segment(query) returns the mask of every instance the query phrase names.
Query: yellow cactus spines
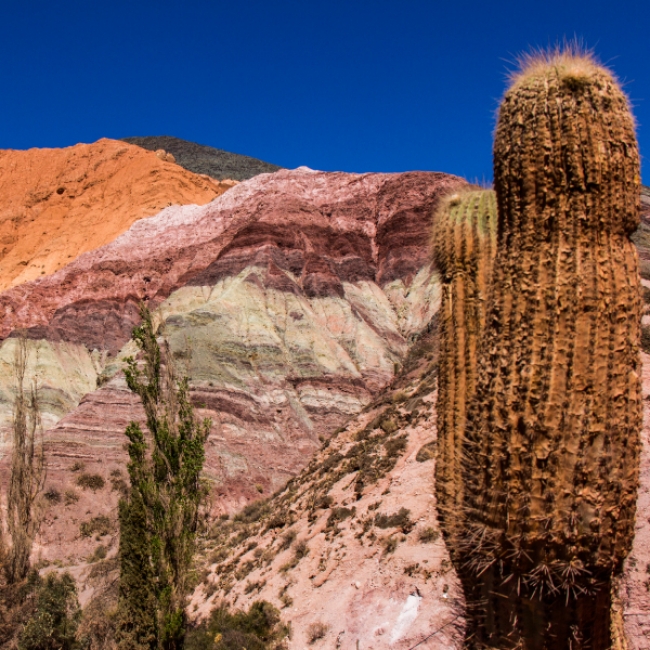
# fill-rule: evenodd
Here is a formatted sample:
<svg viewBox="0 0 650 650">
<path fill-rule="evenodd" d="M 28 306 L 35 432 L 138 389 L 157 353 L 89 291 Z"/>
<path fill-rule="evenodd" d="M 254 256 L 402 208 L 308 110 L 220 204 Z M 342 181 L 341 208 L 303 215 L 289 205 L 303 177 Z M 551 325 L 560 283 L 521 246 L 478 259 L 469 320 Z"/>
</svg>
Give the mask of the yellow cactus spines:
<svg viewBox="0 0 650 650">
<path fill-rule="evenodd" d="M 637 254 L 629 237 L 638 225 L 640 204 L 639 155 L 629 103 L 613 75 L 588 55 L 565 51 L 529 58 L 501 103 L 494 147 L 494 178 L 498 210 L 497 244 L 484 337 L 480 349 L 475 395 L 469 411 L 462 458 L 464 494 L 458 549 L 466 575 L 464 581 L 468 606 L 468 646 L 479 648 L 520 648 L 528 650 L 605 650 L 611 647 L 610 622 L 611 585 L 630 549 L 634 532 L 641 412 L 639 341 L 640 305 Z"/>
<path fill-rule="evenodd" d="M 432 244 L 434 259 L 442 277 L 442 295 L 440 312 L 440 360 L 438 372 L 436 489 L 438 513 L 449 548 L 453 554 L 453 531 L 462 506 L 463 491 L 460 462 L 466 418 L 467 405 L 473 396 L 476 378 L 477 350 L 485 321 L 487 293 L 496 243 L 496 199 L 493 191 L 472 189 L 446 197 L 436 215 L 432 235 Z"/>
</svg>

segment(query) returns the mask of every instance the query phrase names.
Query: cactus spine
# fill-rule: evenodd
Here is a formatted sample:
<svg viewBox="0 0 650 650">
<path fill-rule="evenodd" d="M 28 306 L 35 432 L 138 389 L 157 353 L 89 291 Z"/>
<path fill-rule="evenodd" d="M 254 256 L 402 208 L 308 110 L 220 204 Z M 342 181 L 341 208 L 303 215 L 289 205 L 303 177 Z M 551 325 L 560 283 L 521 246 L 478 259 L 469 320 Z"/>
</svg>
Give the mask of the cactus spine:
<svg viewBox="0 0 650 650">
<path fill-rule="evenodd" d="M 476 355 L 485 322 L 487 293 L 496 243 L 496 197 L 492 190 L 467 190 L 448 197 L 443 201 L 435 219 L 432 235 L 432 245 L 435 262 L 442 276 L 442 295 L 440 313 L 440 358 L 438 374 L 436 488 L 438 514 L 450 551 L 454 553 L 454 532 L 462 505 L 463 490 L 460 463 L 468 403 L 473 396 L 476 378 Z"/>
<path fill-rule="evenodd" d="M 586 55 L 556 52 L 529 60 L 506 94 L 500 108 L 494 148 L 494 172 L 498 209 L 497 246 L 490 299 L 474 400 L 468 415 L 463 457 L 464 507 L 459 555 L 471 580 L 464 579 L 468 611 L 468 647 L 519 648 L 527 650 L 610 649 L 609 616 L 612 578 L 618 574 L 633 540 L 637 486 L 641 402 L 638 353 L 640 305 L 636 251 L 629 237 L 638 225 L 640 202 L 640 165 L 633 121 L 626 98 L 612 75 Z"/>
</svg>

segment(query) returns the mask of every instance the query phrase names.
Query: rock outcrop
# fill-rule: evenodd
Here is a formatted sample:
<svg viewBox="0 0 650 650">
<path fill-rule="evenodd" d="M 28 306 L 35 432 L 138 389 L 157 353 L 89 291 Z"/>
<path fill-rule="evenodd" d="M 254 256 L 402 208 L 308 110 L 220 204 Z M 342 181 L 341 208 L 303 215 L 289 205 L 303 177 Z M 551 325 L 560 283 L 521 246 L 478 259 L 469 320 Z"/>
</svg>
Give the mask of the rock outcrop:
<svg viewBox="0 0 650 650">
<path fill-rule="evenodd" d="M 120 483 L 125 477 L 124 430 L 128 421 L 142 416 L 119 371 L 121 358 L 136 351 L 129 340 L 140 299 L 155 307 L 180 370 L 190 376 L 193 401 L 213 425 L 207 448 L 206 476 L 213 482 L 212 513 L 235 511 L 251 499 L 275 491 L 304 466 L 325 437 L 359 411 L 392 379 L 410 345 L 438 308 L 440 280 L 430 264 L 426 241 L 432 213 L 441 195 L 466 183 L 446 174 L 326 174 L 304 169 L 260 176 L 239 185 L 206 206 L 169 207 L 153 218 L 141 220 L 110 244 L 86 254 L 55 274 L 1 293 L 0 359 L 5 359 L 6 375 L 0 381 L 0 427 L 8 427 L 11 398 L 11 350 L 19 330 L 29 339 L 30 363 L 39 369 L 42 392 L 52 397 L 43 401 L 49 470 L 48 486 L 59 499 L 42 528 L 40 552 L 43 558 L 79 562 L 97 545 L 93 538 L 80 535 L 80 524 L 99 515 L 114 519 Z M 84 489 L 84 475 L 101 475 L 105 487 Z M 75 382 L 61 383 L 63 376 L 75 376 Z"/>
<path fill-rule="evenodd" d="M 259 174 L 276 172 L 282 167 L 247 156 L 233 153 L 170 136 L 125 137 L 123 141 L 154 151 L 163 150 L 169 155 L 173 155 L 176 162 L 187 170 L 201 174 L 205 174 L 219 180 L 231 179 L 241 181 L 249 179 Z"/>
<path fill-rule="evenodd" d="M 152 216 L 168 205 L 205 204 L 232 187 L 190 172 L 141 148 L 118 141 L 103 139 L 93 144 L 83 144 L 61 149 L 2 150 L 0 156 L 0 290 L 53 273 L 71 262 L 81 254 L 110 242 L 141 218 Z"/>
</svg>

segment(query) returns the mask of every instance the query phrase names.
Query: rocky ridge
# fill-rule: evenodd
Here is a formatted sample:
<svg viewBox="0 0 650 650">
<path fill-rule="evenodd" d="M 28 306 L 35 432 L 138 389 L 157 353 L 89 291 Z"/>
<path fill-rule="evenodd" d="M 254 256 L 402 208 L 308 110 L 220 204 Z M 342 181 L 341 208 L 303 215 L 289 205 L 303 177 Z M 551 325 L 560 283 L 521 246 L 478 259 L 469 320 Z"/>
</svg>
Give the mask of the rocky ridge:
<svg viewBox="0 0 650 650">
<path fill-rule="evenodd" d="M 173 155 L 175 162 L 188 170 L 200 174 L 206 174 L 211 177 L 219 180 L 232 179 L 240 181 L 246 180 L 262 173 L 271 173 L 277 171 L 282 167 L 247 156 L 233 153 L 170 136 L 125 137 L 123 141 L 152 151 L 163 150 Z"/>
<path fill-rule="evenodd" d="M 232 184 L 218 182 L 211 178 L 189 172 L 138 147 L 113 140 L 103 139 L 91 144 L 81 144 L 61 149 L 0 150 L 0 194 L 3 200 L 0 209 L 0 291 L 19 284 L 49 275 L 68 264 L 83 253 L 109 243 L 138 220 L 156 214 L 166 206 L 192 203 L 205 204 L 226 191 Z"/>
</svg>

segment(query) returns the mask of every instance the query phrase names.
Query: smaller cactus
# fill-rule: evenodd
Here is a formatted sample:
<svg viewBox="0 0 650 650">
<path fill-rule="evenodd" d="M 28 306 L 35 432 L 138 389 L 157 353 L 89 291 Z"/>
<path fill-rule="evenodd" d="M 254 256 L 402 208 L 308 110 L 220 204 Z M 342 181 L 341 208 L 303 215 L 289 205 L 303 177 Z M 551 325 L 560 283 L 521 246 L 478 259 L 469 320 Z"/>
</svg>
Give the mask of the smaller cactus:
<svg viewBox="0 0 650 650">
<path fill-rule="evenodd" d="M 466 417 L 467 406 L 473 395 L 477 371 L 477 351 L 486 317 L 487 294 L 496 244 L 496 198 L 493 191 L 471 189 L 448 196 L 442 203 L 436 217 L 432 233 L 432 247 L 435 262 L 442 276 L 442 296 L 440 312 L 440 358 L 438 386 L 437 419 L 438 437 L 436 469 L 437 507 L 442 528 L 453 556 L 455 546 L 453 542 L 455 524 L 463 502 L 463 491 L 460 462 Z"/>
</svg>

